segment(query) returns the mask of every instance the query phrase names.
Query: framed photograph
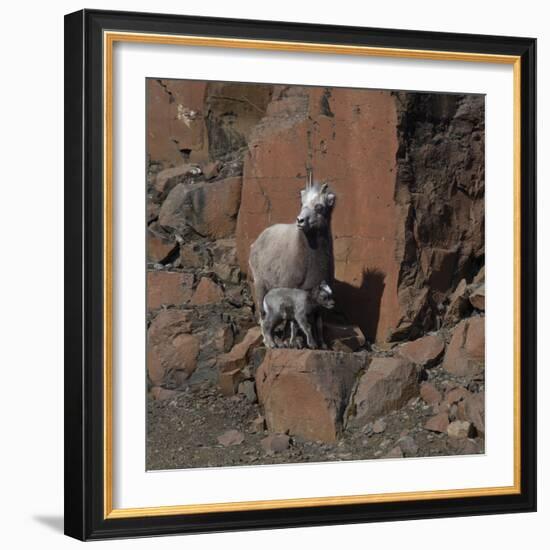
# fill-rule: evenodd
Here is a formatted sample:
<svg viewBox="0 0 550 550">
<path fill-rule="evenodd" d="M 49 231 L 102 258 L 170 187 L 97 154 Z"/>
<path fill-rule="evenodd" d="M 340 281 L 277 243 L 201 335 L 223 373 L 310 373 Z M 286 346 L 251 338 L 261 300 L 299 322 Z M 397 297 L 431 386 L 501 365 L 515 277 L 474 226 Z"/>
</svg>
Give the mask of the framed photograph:
<svg viewBox="0 0 550 550">
<path fill-rule="evenodd" d="M 79 540 L 534 511 L 536 507 L 535 39 L 84 10 L 65 17 L 65 226 L 66 230 L 65 465 L 65 531 Z"/>
</svg>

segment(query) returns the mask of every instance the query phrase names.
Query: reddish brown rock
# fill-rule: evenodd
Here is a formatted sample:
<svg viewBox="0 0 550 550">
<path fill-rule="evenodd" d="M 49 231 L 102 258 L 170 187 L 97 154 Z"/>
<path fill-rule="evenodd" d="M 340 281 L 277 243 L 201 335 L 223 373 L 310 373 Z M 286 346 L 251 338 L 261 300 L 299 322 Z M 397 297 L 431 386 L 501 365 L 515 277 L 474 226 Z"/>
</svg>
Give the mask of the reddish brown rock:
<svg viewBox="0 0 550 550">
<path fill-rule="evenodd" d="M 157 386 L 156 386 L 151 389 L 151 395 L 154 399 L 159 400 L 164 400 L 173 399 L 177 394 L 176 390 L 171 390 L 167 389 Z"/>
<path fill-rule="evenodd" d="M 230 352 L 220 356 L 218 359 L 218 365 L 221 371 L 237 369 L 241 369 L 245 367 L 249 360 L 251 351 L 263 342 L 261 331 L 259 327 L 256 326 L 249 329 L 243 340 L 235 345 Z"/>
<path fill-rule="evenodd" d="M 471 312 L 471 305 L 469 299 L 469 289 L 466 280 L 462 279 L 449 299 L 449 303 L 444 319 L 445 326 L 451 326 L 457 323 Z"/>
<path fill-rule="evenodd" d="M 288 435 L 284 434 L 271 434 L 265 438 L 261 440 L 261 445 L 266 453 L 271 454 L 279 453 L 284 451 L 288 449 L 290 445 L 290 439 Z"/>
<path fill-rule="evenodd" d="M 427 430 L 441 433 L 445 433 L 449 425 L 449 421 L 447 413 L 440 413 L 430 418 L 429 418 L 424 427 Z"/>
<path fill-rule="evenodd" d="M 202 256 L 198 247 L 196 244 L 185 244 L 180 247 L 179 262 L 179 266 L 186 269 L 203 267 L 206 263 Z"/>
<path fill-rule="evenodd" d="M 189 334 L 192 328 L 191 313 L 189 310 L 172 309 L 161 310 L 158 314 L 152 321 L 148 331 L 148 340 L 154 345 L 162 345 L 168 341 L 182 334 Z"/>
<path fill-rule="evenodd" d="M 148 360 L 147 364 L 149 376 L 153 384 L 160 385 L 170 382 L 180 385 L 192 374 L 196 367 L 199 348 L 199 342 L 197 338 L 189 333 L 191 331 L 190 312 L 174 309 L 163 310 L 153 319 L 147 333 L 148 353 Z"/>
<path fill-rule="evenodd" d="M 190 305 L 205 305 L 222 302 L 224 295 L 223 290 L 213 281 L 207 277 L 202 277 L 190 301 Z"/>
<path fill-rule="evenodd" d="M 474 308 L 480 311 L 485 311 L 485 285 L 483 284 L 474 288 L 471 293 L 469 297 L 470 302 Z"/>
<path fill-rule="evenodd" d="M 450 406 L 454 404 L 457 404 L 462 401 L 468 398 L 471 394 L 466 388 L 459 386 L 448 391 L 445 397 L 445 403 Z"/>
<path fill-rule="evenodd" d="M 437 390 L 433 384 L 427 382 L 423 382 L 420 386 L 420 395 L 423 400 L 428 404 L 436 404 L 440 402 L 442 397 L 440 392 Z"/>
<path fill-rule="evenodd" d="M 365 422 L 397 409 L 404 405 L 412 398 L 419 394 L 418 375 L 413 364 L 400 357 L 374 357 L 368 368 L 359 381 L 353 400 L 356 412 L 354 422 L 360 421 Z"/>
<path fill-rule="evenodd" d="M 205 164 L 202 168 L 202 172 L 206 180 L 210 180 L 214 178 L 218 175 L 221 166 L 221 162 L 216 161 Z"/>
<path fill-rule="evenodd" d="M 485 398 L 483 393 L 476 393 L 478 394 L 473 394 L 467 397 L 464 402 L 464 411 L 465 419 L 471 422 L 479 433 L 484 434 L 485 432 Z"/>
<path fill-rule="evenodd" d="M 264 360 L 256 372 L 256 385 L 259 402 L 263 407 L 269 431 L 298 435 L 308 440 L 334 442 L 342 429 L 343 416 L 357 374 L 364 364 L 364 358 L 358 354 L 307 350 L 273 349 L 267 351 Z"/>
<path fill-rule="evenodd" d="M 149 261 L 157 263 L 163 262 L 173 255 L 178 247 L 177 243 L 163 239 L 154 234 L 150 231 L 147 231 L 147 257 Z"/>
<path fill-rule="evenodd" d="M 387 454 L 382 457 L 385 458 L 390 458 L 388 459 L 395 458 L 403 458 L 404 456 L 400 446 L 396 446 L 390 450 Z"/>
<path fill-rule="evenodd" d="M 149 310 L 154 310 L 158 308 L 162 305 L 180 305 L 184 304 L 191 298 L 192 294 L 193 275 L 188 273 L 171 272 L 163 271 L 149 271 L 147 274 L 147 306 Z"/>
<path fill-rule="evenodd" d="M 416 340 L 403 344 L 399 349 L 398 353 L 406 359 L 411 362 L 426 368 L 429 368 L 437 364 L 442 357 L 445 350 L 445 342 L 439 335 L 428 335 Z"/>
<path fill-rule="evenodd" d="M 179 164 L 187 158 L 192 162 L 200 162 L 208 159 L 208 141 L 206 127 L 203 114 L 203 110 L 207 83 L 202 81 L 147 79 L 147 152 L 149 160 L 168 166 L 173 166 Z"/>
<path fill-rule="evenodd" d="M 449 438 L 448 442 L 449 446 L 454 452 L 454 454 L 461 455 L 466 455 L 479 454 L 483 452 L 483 443 L 480 439 L 466 438 Z"/>
<path fill-rule="evenodd" d="M 447 429 L 447 433 L 449 437 L 458 439 L 463 438 L 469 438 L 475 435 L 475 430 L 473 426 L 470 422 L 458 420 L 455 420 L 448 425 Z"/>
<path fill-rule="evenodd" d="M 218 443 L 225 447 L 240 445 L 244 440 L 244 434 L 237 430 L 229 430 L 221 434 L 217 439 Z"/>
<path fill-rule="evenodd" d="M 238 386 L 244 378 L 241 368 L 237 368 L 229 369 L 229 368 L 219 372 L 218 379 L 218 386 L 222 394 L 226 396 L 230 396 L 236 394 L 238 390 Z"/>
<path fill-rule="evenodd" d="M 179 184 L 174 187 L 163 203 L 159 213 L 159 221 L 160 225 L 170 230 L 174 230 L 182 234 L 188 233 L 189 227 L 198 234 L 215 239 L 226 237 L 234 233 L 241 197 L 241 177 L 237 176 L 217 181 L 191 184 Z"/>
<path fill-rule="evenodd" d="M 454 328 L 452 338 L 447 348 L 443 363 L 443 368 L 454 375 L 459 376 L 474 377 L 479 374 L 484 370 L 485 355 L 485 321 L 484 317 L 473 317 L 462 321 Z"/>
<path fill-rule="evenodd" d="M 158 194 L 163 198 L 179 183 L 184 182 L 189 175 L 199 175 L 201 172 L 200 168 L 196 165 L 186 163 L 182 163 L 174 167 L 163 170 L 157 174 L 153 185 Z"/>
<path fill-rule="evenodd" d="M 386 428 L 386 422 L 380 419 L 377 419 L 373 424 L 372 428 L 374 433 L 375 433 L 379 434 L 384 432 Z"/>
</svg>

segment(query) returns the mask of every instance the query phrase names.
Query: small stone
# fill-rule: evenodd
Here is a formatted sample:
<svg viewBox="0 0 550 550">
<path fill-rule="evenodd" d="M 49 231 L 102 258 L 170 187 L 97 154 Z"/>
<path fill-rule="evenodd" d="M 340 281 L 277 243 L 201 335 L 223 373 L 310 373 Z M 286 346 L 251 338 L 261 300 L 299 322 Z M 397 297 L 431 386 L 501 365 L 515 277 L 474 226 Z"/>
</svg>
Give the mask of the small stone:
<svg viewBox="0 0 550 550">
<path fill-rule="evenodd" d="M 213 281 L 207 277 L 202 277 L 190 301 L 190 304 L 195 305 L 204 305 L 218 303 L 223 299 L 224 294 L 222 289 Z"/>
<path fill-rule="evenodd" d="M 218 444 L 219 443 L 225 447 L 240 445 L 244 440 L 244 434 L 237 430 L 230 430 L 217 437 Z"/>
<path fill-rule="evenodd" d="M 451 422 L 447 428 L 447 433 L 449 437 L 454 438 L 467 438 L 471 437 L 475 435 L 475 430 L 473 426 L 470 422 L 458 420 L 454 420 L 456 421 Z"/>
<path fill-rule="evenodd" d="M 418 446 L 415 441 L 411 436 L 406 436 L 401 438 L 396 442 L 403 452 L 405 456 L 415 456 L 418 451 Z"/>
<path fill-rule="evenodd" d="M 290 437 L 285 434 L 272 434 L 261 440 L 261 445 L 264 450 L 268 454 L 272 454 L 282 452 L 288 449 L 290 445 Z"/>
<path fill-rule="evenodd" d="M 373 432 L 378 434 L 384 432 L 387 426 L 385 421 L 381 419 L 377 419 L 372 426 Z"/>
<path fill-rule="evenodd" d="M 434 334 L 425 336 L 416 340 L 403 344 L 399 349 L 399 354 L 408 360 L 422 367 L 429 368 L 437 364 L 442 357 L 445 350 L 445 341 L 439 336 Z"/>
<path fill-rule="evenodd" d="M 390 450 L 383 458 L 403 458 L 404 456 L 402 450 L 400 446 L 396 446 Z"/>
<path fill-rule="evenodd" d="M 445 403 L 450 406 L 468 398 L 471 395 L 469 391 L 462 387 L 456 387 L 448 392 L 445 397 Z"/>
<path fill-rule="evenodd" d="M 449 424 L 449 421 L 447 413 L 443 412 L 432 417 L 427 421 L 425 425 L 425 429 L 430 431 L 442 433 L 446 432 Z"/>
<path fill-rule="evenodd" d="M 483 283 L 473 290 L 469 298 L 470 302 L 474 308 L 480 311 L 485 311 L 485 286 Z"/>
<path fill-rule="evenodd" d="M 428 404 L 434 404 L 440 402 L 442 397 L 440 392 L 437 390 L 433 384 L 427 382 L 423 382 L 420 387 L 420 395 L 424 401 Z"/>
<path fill-rule="evenodd" d="M 154 399 L 159 400 L 167 400 L 175 397 L 178 393 L 174 390 L 166 389 L 159 386 L 156 386 L 151 389 L 151 395 Z"/>
</svg>

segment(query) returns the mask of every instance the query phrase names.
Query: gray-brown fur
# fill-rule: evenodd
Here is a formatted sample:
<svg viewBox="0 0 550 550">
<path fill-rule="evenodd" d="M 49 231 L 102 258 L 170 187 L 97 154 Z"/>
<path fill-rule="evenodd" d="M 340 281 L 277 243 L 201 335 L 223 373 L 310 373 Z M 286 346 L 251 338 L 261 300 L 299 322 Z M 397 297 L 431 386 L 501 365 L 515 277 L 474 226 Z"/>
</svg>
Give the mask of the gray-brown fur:
<svg viewBox="0 0 550 550">
<path fill-rule="evenodd" d="M 334 274 L 333 246 L 331 228 L 331 216 L 335 201 L 335 195 L 328 190 L 327 184 L 319 185 L 309 183 L 301 193 L 301 210 L 294 224 L 276 224 L 265 229 L 251 246 L 249 265 L 256 306 L 261 320 L 263 316 L 263 297 L 273 288 L 284 288 L 310 290 L 325 281 L 332 285 Z"/>
<path fill-rule="evenodd" d="M 265 342 L 267 347 L 276 347 L 273 331 L 281 322 L 291 322 L 291 329 L 290 346 L 295 347 L 296 341 L 297 325 L 306 337 L 307 347 L 315 349 L 319 346 L 314 333 L 316 329 L 316 321 L 319 316 L 319 309 L 323 307 L 329 309 L 334 308 L 334 301 L 330 287 L 324 282 L 309 291 L 299 289 L 283 288 L 272 289 L 265 296 L 263 300 L 264 315 L 261 323 Z"/>
</svg>

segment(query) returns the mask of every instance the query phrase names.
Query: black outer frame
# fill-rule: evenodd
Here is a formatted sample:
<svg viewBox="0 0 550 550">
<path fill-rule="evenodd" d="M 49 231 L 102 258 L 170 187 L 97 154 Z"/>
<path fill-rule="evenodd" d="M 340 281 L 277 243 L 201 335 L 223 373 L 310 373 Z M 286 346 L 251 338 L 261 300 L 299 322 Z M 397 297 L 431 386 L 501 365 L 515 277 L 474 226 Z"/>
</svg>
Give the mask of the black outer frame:
<svg viewBox="0 0 550 550">
<path fill-rule="evenodd" d="M 522 38 L 244 20 L 111 11 L 83 10 L 65 16 L 65 430 L 65 534 L 81 540 L 306 526 L 536 511 L 536 113 L 536 39 Z M 360 504 L 118 519 L 104 519 L 103 506 L 103 139 L 103 53 L 102 34 L 104 30 L 272 40 L 428 50 L 503 54 L 521 56 L 521 417 L 521 493 L 516 495 L 421 500 L 406 502 Z"/>
</svg>

